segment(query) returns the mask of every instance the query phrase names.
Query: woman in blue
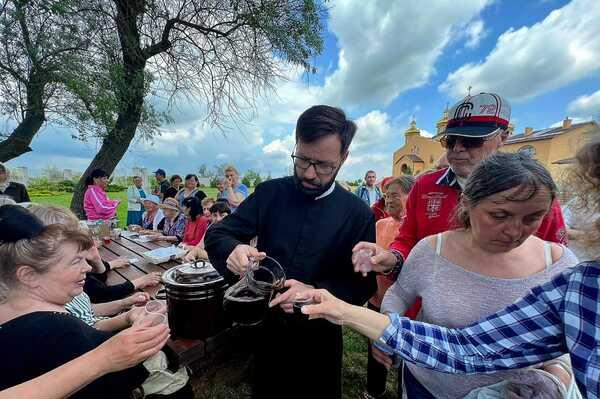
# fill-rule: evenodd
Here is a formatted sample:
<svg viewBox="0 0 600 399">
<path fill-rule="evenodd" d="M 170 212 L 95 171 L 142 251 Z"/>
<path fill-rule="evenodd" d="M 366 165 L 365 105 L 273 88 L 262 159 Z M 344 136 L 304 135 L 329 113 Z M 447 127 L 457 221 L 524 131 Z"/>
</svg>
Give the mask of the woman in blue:
<svg viewBox="0 0 600 399">
<path fill-rule="evenodd" d="M 128 205 L 127 220 L 127 225 L 141 225 L 142 217 L 144 210 L 143 203 L 144 199 L 148 196 L 149 192 L 143 187 L 143 183 L 142 178 L 138 176 L 133 176 L 133 185 L 129 186 L 127 190 Z"/>
<path fill-rule="evenodd" d="M 397 314 L 385 315 L 344 303 L 324 290 L 314 290 L 312 294 L 315 305 L 305 306 L 302 311 L 314 318 L 325 318 L 333 323 L 346 325 L 379 342 L 391 354 L 398 355 L 409 362 L 441 372 L 475 374 L 527 367 L 556 358 L 563 354 L 569 354 L 573 368 L 576 382 L 584 398 L 600 399 L 600 261 L 583 262 L 575 267 L 556 276 L 549 282 L 533 288 L 527 295 L 500 311 L 479 322 L 463 328 L 452 329 L 410 320 Z M 578 183 L 579 195 L 590 210 L 597 212 L 600 207 L 600 141 L 585 145 L 577 154 L 578 168 L 571 183 Z M 588 231 L 589 247 L 597 247 L 600 242 L 600 225 L 597 219 L 594 230 Z"/>
</svg>

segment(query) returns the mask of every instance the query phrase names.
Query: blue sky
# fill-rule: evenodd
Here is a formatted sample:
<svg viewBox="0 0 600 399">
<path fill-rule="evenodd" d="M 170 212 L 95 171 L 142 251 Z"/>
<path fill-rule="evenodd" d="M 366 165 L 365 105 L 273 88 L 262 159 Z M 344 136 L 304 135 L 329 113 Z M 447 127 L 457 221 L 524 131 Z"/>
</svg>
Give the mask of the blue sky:
<svg viewBox="0 0 600 399">
<path fill-rule="evenodd" d="M 420 128 L 432 133 L 446 104 L 452 104 L 466 94 L 468 86 L 473 86 L 472 92 L 493 91 L 508 99 L 512 106 L 512 119 L 518 133 L 528 126 L 538 129 L 550 126 L 569 116 L 578 121 L 600 116 L 600 2 L 596 0 L 429 0 L 425 2 L 414 0 L 332 0 L 326 23 L 324 52 L 314 60 L 319 72 L 307 78 L 302 72 L 284 67 L 287 80 L 276 82 L 277 91 L 257 100 L 256 118 L 225 135 L 203 122 L 201 113 L 193 103 L 181 102 L 178 110 L 173 113 L 174 123 L 163 127 L 162 134 L 151 143 L 139 142 L 132 146 L 118 168 L 122 173 L 134 166 L 162 167 L 169 173 L 194 173 L 202 162 L 208 165 L 232 163 L 242 172 L 249 168 L 274 176 L 286 175 L 289 170 L 295 120 L 302 111 L 313 104 L 323 103 L 342 107 L 360 126 L 348 160 L 340 174 L 345 180 L 361 177 L 366 169 L 375 169 L 380 176 L 392 173 L 392 152 L 404 143 L 403 133 L 413 115 Z M 98 142 L 73 142 L 67 130 L 47 126 L 31 145 L 34 151 L 10 162 L 9 166 L 26 166 L 37 171 L 47 165 L 83 170 L 94 155 Z"/>
</svg>

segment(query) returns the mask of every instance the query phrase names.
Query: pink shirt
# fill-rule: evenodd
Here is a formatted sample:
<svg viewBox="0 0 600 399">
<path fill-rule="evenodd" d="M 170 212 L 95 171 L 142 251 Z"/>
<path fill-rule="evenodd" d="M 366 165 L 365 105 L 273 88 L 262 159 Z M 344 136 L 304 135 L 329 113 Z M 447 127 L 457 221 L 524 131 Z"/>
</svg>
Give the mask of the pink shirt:
<svg viewBox="0 0 600 399">
<path fill-rule="evenodd" d="M 118 200 L 110 200 L 104 190 L 97 186 L 93 185 L 89 185 L 84 195 L 83 205 L 87 216 L 87 220 L 93 221 L 100 220 L 108 220 L 114 217 L 120 201 Z"/>
</svg>

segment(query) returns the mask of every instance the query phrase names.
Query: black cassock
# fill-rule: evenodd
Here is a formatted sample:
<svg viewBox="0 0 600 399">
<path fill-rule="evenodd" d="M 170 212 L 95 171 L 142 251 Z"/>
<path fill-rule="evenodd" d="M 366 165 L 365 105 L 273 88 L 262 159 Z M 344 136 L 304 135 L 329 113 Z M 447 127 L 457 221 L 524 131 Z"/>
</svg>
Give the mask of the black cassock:
<svg viewBox="0 0 600 399">
<path fill-rule="evenodd" d="M 327 290 L 344 301 L 362 306 L 376 290 L 375 274 L 371 273 L 366 277 L 354 272 L 351 260 L 352 248 L 360 241 L 376 242 L 374 218 L 369 208 L 357 197 L 336 184 L 333 192 L 320 199 L 310 199 L 296 187 L 292 176 L 264 182 L 240 205 L 236 212 L 208 229 L 205 238 L 205 247 L 212 263 L 219 272 L 229 277 L 233 277 L 226 267 L 225 260 L 239 243 L 248 243 L 253 237 L 258 236 L 257 248 L 281 263 L 285 270 L 287 279 L 293 279 Z M 254 341 L 247 343 L 255 348 L 254 398 L 341 398 L 342 337 L 341 328 L 324 320 L 307 320 L 301 316 L 284 314 L 280 309 L 272 309 L 263 324 L 253 330 Z"/>
</svg>

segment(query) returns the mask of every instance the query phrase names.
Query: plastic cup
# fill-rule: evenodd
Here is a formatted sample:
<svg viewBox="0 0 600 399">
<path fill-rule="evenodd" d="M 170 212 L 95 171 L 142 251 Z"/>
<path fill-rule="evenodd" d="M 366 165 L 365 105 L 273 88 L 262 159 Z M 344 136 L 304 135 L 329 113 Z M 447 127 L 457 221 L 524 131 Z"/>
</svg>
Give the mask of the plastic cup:
<svg viewBox="0 0 600 399">
<path fill-rule="evenodd" d="M 356 261 L 360 272 L 365 273 L 372 271 L 371 258 L 373 256 L 373 252 L 370 250 L 366 249 L 362 249 L 357 252 L 356 257 Z"/>
</svg>

